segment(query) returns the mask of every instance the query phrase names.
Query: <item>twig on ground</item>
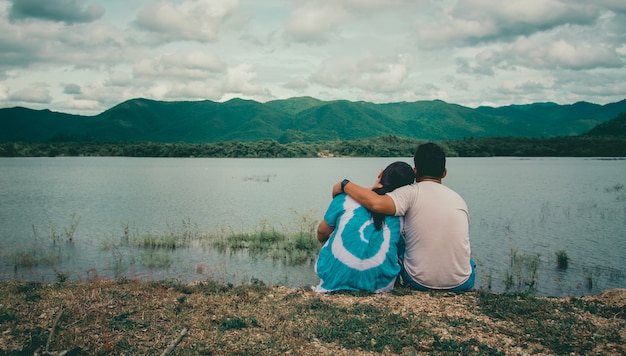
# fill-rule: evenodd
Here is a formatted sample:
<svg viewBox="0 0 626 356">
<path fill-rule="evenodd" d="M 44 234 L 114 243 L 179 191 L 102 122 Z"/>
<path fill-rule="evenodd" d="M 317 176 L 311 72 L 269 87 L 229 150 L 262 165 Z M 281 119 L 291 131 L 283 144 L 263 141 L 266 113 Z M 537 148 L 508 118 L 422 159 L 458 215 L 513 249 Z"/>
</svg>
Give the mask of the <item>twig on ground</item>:
<svg viewBox="0 0 626 356">
<path fill-rule="evenodd" d="M 82 349 L 80 348 L 76 348 L 69 350 L 54 352 L 49 351 L 50 345 L 52 341 L 58 324 L 62 316 L 65 308 L 61 306 L 51 328 L 51 330 L 45 346 L 44 351 L 40 352 L 38 350 L 33 353 L 37 356 L 60 356 L 75 355 L 79 354 Z"/>
<path fill-rule="evenodd" d="M 172 341 L 169 345 L 163 352 L 160 356 L 165 356 L 172 352 L 176 346 L 180 343 L 186 334 L 187 334 L 188 330 L 187 328 L 184 328 L 176 339 Z"/>
<path fill-rule="evenodd" d="M 49 351 L 50 344 L 52 341 L 57 325 L 64 311 L 64 307 L 62 305 L 53 323 L 45 348 L 45 352 L 48 353 Z"/>
</svg>

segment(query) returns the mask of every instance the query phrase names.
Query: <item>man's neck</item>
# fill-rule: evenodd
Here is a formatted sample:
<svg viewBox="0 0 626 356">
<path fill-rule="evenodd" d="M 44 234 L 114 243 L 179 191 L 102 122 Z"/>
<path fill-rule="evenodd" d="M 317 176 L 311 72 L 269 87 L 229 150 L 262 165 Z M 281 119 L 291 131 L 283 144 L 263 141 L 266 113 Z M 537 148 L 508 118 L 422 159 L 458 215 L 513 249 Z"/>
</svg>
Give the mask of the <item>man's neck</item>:
<svg viewBox="0 0 626 356">
<path fill-rule="evenodd" d="M 442 179 L 437 177 L 425 176 L 423 176 L 418 178 L 418 182 L 419 182 L 429 181 L 439 183 L 441 184 Z"/>
</svg>

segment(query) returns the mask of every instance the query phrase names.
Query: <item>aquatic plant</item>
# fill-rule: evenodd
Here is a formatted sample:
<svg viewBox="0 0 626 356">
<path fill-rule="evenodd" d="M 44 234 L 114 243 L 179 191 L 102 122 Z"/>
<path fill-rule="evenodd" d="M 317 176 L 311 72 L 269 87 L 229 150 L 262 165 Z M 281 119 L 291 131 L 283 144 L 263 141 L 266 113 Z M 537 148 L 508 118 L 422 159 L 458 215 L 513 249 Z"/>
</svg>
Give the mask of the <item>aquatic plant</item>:
<svg viewBox="0 0 626 356">
<path fill-rule="evenodd" d="M 177 248 L 190 246 L 188 241 L 178 236 L 169 234 L 163 234 L 145 233 L 147 234 L 142 234 L 130 241 L 130 244 L 135 247 L 143 248 L 156 249 L 168 249 L 173 250 Z"/>
<path fill-rule="evenodd" d="M 515 287 L 519 290 L 524 288 L 529 291 L 536 289 L 537 284 L 538 270 L 540 263 L 540 254 L 519 254 L 516 248 L 511 248 L 510 253 L 510 268 L 505 271 L 504 283 L 507 291 Z"/>
<path fill-rule="evenodd" d="M 610 187 L 606 188 L 605 189 L 606 192 L 618 192 L 624 189 L 624 185 L 619 183 L 616 184 Z"/>
<path fill-rule="evenodd" d="M 566 251 L 564 250 L 560 250 L 555 252 L 557 259 L 557 268 L 560 269 L 564 270 L 568 268 L 569 258 Z"/>
<path fill-rule="evenodd" d="M 311 212 L 301 213 L 293 211 L 295 216 L 291 225 L 283 224 L 280 230 L 270 223 L 267 219 L 263 219 L 255 228 L 248 231 L 222 227 L 217 231 L 203 236 L 202 240 L 221 251 L 246 249 L 253 255 L 263 255 L 275 259 L 281 259 L 289 263 L 302 263 L 314 258 L 319 250 L 319 243 L 317 242 L 315 229 L 317 221 L 313 220 Z"/>
<path fill-rule="evenodd" d="M 592 290 L 594 282 L 593 281 L 594 272 L 592 270 L 585 268 L 583 270 L 584 276 L 584 280 L 585 286 L 587 289 L 588 290 Z"/>
<path fill-rule="evenodd" d="M 64 227 L 64 234 L 67 240 L 67 242 L 73 242 L 75 235 L 77 229 L 81 219 L 81 216 L 74 213 L 71 216 L 70 226 L 68 227 Z"/>
<path fill-rule="evenodd" d="M 37 245 L 35 245 L 29 249 L 22 249 L 6 251 L 3 254 L 6 259 L 12 262 L 15 270 L 21 267 L 30 268 L 40 266 L 53 266 L 62 260 L 62 253 L 58 250 L 47 250 Z"/>
<path fill-rule="evenodd" d="M 150 252 L 142 254 L 140 258 L 140 263 L 145 267 L 149 269 L 167 269 L 172 265 L 173 261 L 170 255 L 166 253 L 154 251 L 150 251 Z"/>
<path fill-rule="evenodd" d="M 75 214 L 77 213 L 72 213 L 70 216 L 70 226 L 63 226 L 63 234 L 59 233 L 57 227 L 55 223 L 50 220 L 48 224 L 49 228 L 49 237 L 53 244 L 53 245 L 57 245 L 61 240 L 63 236 L 65 238 L 66 242 L 71 243 L 73 242 L 79 224 L 81 219 L 80 215 Z M 36 235 L 36 229 L 33 224 L 33 231 Z"/>
</svg>

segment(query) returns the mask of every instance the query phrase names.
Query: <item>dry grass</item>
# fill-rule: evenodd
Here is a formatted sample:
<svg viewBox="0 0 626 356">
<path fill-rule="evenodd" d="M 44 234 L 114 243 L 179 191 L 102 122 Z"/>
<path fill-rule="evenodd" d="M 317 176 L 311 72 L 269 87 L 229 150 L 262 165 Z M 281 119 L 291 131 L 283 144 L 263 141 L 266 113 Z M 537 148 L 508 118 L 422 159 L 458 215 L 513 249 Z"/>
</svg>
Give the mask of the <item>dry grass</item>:
<svg viewBox="0 0 626 356">
<path fill-rule="evenodd" d="M 58 354 L 63 351 L 87 355 L 161 355 L 172 344 L 174 355 L 238 354 L 351 355 L 374 354 L 610 354 L 626 354 L 625 306 L 626 293 L 624 289 L 608 291 L 598 296 L 566 299 L 538 298 L 522 294 L 497 294 L 473 292 L 463 294 L 414 292 L 402 289 L 390 294 L 378 295 L 351 293 L 320 295 L 299 289 L 280 287 L 268 287 L 259 282 L 244 286 L 227 286 L 209 282 L 186 285 L 166 281 L 141 283 L 125 280 L 54 284 L 0 282 L 0 354 Z"/>
</svg>

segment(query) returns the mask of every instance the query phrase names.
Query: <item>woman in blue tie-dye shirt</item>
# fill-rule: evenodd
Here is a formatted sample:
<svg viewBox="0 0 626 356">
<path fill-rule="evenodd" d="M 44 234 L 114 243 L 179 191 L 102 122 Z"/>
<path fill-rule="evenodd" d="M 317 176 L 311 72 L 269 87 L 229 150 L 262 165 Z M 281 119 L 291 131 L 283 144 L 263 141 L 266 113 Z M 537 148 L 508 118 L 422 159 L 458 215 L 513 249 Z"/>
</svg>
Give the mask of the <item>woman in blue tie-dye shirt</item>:
<svg viewBox="0 0 626 356">
<path fill-rule="evenodd" d="M 391 291 L 400 269 L 398 258 L 398 247 L 403 227 L 402 217 L 388 216 L 372 213 L 345 194 L 339 194 L 332 201 L 318 228 L 318 239 L 322 245 L 315 267 L 316 272 L 320 278 L 320 284 L 313 289 L 319 292 L 327 292 L 341 290 L 360 290 L 378 293 Z M 414 170 L 406 162 L 394 162 L 384 169 L 379 176 L 379 184 L 373 190 L 379 194 L 384 194 L 397 188 L 414 182 Z"/>
</svg>

